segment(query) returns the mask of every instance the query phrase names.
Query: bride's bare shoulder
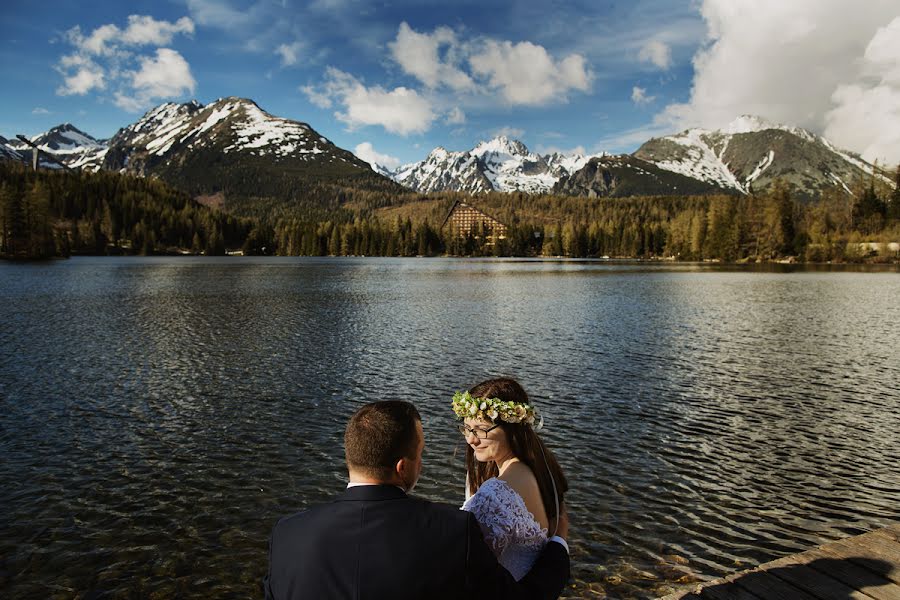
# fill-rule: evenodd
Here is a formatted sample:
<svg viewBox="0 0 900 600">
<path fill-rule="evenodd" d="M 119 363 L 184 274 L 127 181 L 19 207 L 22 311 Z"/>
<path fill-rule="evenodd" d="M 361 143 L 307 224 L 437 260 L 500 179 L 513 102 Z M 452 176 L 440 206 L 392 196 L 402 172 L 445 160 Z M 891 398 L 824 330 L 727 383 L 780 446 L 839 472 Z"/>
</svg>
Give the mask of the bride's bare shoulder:
<svg viewBox="0 0 900 600">
<path fill-rule="evenodd" d="M 521 462 L 516 462 L 508 466 L 498 478 L 504 481 L 523 498 L 526 506 L 542 526 L 546 527 L 547 518 L 536 477 L 529 466 Z"/>
</svg>

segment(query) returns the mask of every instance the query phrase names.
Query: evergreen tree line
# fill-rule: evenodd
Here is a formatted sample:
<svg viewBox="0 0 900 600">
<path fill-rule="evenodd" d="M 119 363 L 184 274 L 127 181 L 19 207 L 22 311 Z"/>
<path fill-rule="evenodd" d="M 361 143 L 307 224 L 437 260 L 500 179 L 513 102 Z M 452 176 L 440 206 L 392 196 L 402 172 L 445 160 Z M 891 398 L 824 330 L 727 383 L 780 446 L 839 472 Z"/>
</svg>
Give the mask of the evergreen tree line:
<svg viewBox="0 0 900 600">
<path fill-rule="evenodd" d="M 240 249 L 249 254 L 407 256 L 459 255 L 464 256 L 674 257 L 682 260 L 765 261 L 791 257 L 810 262 L 861 260 L 872 252 L 860 242 L 900 242 L 900 168 L 896 188 L 877 188 L 874 181 L 859 187 L 853 196 L 837 191 L 826 193 L 817 201 L 805 202 L 792 198 L 787 186 L 779 184 L 767 193 L 748 196 L 678 196 L 617 198 L 590 198 L 516 193 L 462 194 L 397 194 L 387 189 L 356 189 L 333 183 L 311 184 L 290 203 L 269 198 L 228 199 L 228 213 L 209 209 L 157 180 L 126 177 L 114 173 L 78 174 L 31 170 L 11 163 L 0 164 L 0 252 L 8 256 L 49 256 L 73 253 L 151 253 L 181 251 L 214 254 Z M 466 233 L 441 225 L 455 200 L 467 201 L 507 225 L 506 236 L 482 227 Z M 884 243 L 882 254 L 890 256 Z"/>
<path fill-rule="evenodd" d="M 33 171 L 26 166 L 4 160 L 0 165 L 0 255 L 27 258 L 42 258 L 80 253 L 91 254 L 148 254 L 184 251 L 224 254 L 227 248 L 240 247 L 250 237 L 253 222 L 209 209 L 196 203 L 189 197 L 157 180 L 132 177 L 110 172 L 76 173 L 45 170 Z"/>
</svg>

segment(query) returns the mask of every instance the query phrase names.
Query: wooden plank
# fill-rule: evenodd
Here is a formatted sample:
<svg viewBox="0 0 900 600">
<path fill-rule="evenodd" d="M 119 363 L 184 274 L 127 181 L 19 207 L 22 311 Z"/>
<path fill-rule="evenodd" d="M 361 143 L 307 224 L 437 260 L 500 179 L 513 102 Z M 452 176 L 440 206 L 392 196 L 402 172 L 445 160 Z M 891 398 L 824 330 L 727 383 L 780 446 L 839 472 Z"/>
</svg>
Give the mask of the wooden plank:
<svg viewBox="0 0 900 600">
<path fill-rule="evenodd" d="M 764 571 L 751 571 L 736 579 L 735 584 L 766 600 L 818 600 L 816 597 Z"/>
<path fill-rule="evenodd" d="M 867 535 L 860 538 L 853 538 L 836 542 L 827 546 L 828 549 L 837 553 L 843 558 L 850 560 L 863 567 L 873 571 L 892 582 L 900 584 L 900 545 L 888 542 L 877 536 Z"/>
<path fill-rule="evenodd" d="M 823 545 L 813 550 L 775 560 L 748 571 L 734 574 L 667 597 L 664 600 L 741 600 L 900 600 L 900 523 L 877 531 Z"/>
<path fill-rule="evenodd" d="M 900 586 L 891 582 L 881 575 L 861 566 L 837 553 L 830 551 L 828 546 L 805 553 L 807 559 L 812 559 L 807 565 L 836 579 L 876 600 L 900 600 Z"/>
<path fill-rule="evenodd" d="M 824 573 L 804 564 L 792 564 L 769 569 L 766 572 L 799 588 L 822 600 L 871 600 L 868 596 Z"/>
<path fill-rule="evenodd" d="M 900 526 L 894 526 L 871 532 L 871 535 L 885 539 L 892 542 L 900 544 Z"/>
<path fill-rule="evenodd" d="M 658 599 L 659 600 L 702 600 L 700 595 L 691 589 L 678 592 L 672 593 Z"/>
<path fill-rule="evenodd" d="M 703 588 L 701 595 L 704 600 L 762 600 L 757 596 L 732 582 L 728 582 Z"/>
</svg>

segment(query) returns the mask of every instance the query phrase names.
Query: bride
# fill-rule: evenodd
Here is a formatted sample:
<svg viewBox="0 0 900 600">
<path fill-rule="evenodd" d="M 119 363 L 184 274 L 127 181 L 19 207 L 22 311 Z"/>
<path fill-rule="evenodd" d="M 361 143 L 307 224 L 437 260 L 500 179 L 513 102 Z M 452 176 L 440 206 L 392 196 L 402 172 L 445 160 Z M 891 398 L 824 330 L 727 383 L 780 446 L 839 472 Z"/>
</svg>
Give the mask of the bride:
<svg viewBox="0 0 900 600">
<path fill-rule="evenodd" d="M 514 379 L 498 378 L 482 382 L 465 392 L 456 392 L 451 405 L 457 417 L 463 421 L 458 427 L 466 440 L 466 501 L 462 508 L 473 513 L 481 526 L 485 539 L 503 566 L 518 580 L 527 574 L 550 536 L 555 535 L 555 524 L 568 485 L 554 456 L 537 435 L 542 421 L 523 388 Z"/>
</svg>

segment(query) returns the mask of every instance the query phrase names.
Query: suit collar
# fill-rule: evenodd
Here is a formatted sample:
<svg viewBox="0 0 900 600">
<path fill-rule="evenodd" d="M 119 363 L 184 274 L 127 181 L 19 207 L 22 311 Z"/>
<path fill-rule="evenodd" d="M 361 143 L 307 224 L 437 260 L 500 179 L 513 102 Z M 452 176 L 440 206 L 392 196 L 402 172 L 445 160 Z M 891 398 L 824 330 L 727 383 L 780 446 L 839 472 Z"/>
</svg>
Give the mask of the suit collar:
<svg viewBox="0 0 900 600">
<path fill-rule="evenodd" d="M 407 494 L 395 485 L 388 484 L 386 485 L 368 485 L 351 487 L 346 489 L 342 495 L 337 498 L 337 501 L 377 501 L 407 498 Z"/>
</svg>

